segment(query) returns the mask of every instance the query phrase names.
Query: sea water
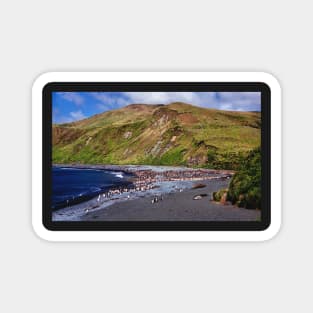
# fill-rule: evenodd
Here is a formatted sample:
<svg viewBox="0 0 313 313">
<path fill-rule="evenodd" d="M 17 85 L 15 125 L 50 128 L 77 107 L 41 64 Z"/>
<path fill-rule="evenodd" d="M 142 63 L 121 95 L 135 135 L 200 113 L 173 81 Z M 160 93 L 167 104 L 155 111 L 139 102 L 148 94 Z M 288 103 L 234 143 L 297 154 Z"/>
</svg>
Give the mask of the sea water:
<svg viewBox="0 0 313 313">
<path fill-rule="evenodd" d="M 108 190 L 123 187 L 132 186 L 130 179 L 132 175 L 124 172 L 107 170 L 95 169 L 69 168 L 65 167 L 52 167 L 52 209 L 58 209 L 85 201 L 97 196 L 99 194 Z"/>
</svg>

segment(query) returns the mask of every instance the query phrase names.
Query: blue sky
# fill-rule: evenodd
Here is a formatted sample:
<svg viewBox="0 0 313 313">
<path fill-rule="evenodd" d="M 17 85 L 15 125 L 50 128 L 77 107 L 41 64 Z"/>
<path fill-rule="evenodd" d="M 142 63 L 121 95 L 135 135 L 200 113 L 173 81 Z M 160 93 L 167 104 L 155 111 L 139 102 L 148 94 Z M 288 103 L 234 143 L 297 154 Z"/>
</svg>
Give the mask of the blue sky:
<svg viewBox="0 0 313 313">
<path fill-rule="evenodd" d="M 53 123 L 67 123 L 86 118 L 96 114 L 111 110 L 120 108 L 133 103 L 156 104 L 167 104 L 177 101 L 189 103 L 197 106 L 224 110 L 243 111 L 261 111 L 261 92 L 53 92 L 52 98 L 53 114 Z"/>
</svg>

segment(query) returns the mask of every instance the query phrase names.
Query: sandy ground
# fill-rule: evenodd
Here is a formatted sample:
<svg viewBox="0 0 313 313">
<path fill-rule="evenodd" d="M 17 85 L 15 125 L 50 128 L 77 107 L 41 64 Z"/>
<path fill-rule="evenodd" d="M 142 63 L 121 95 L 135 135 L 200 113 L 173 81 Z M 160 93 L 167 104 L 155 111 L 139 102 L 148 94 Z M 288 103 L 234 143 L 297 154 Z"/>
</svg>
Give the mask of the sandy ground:
<svg viewBox="0 0 313 313">
<path fill-rule="evenodd" d="M 143 195 L 139 198 L 120 201 L 113 201 L 102 208 L 96 208 L 81 216 L 78 220 L 91 221 L 254 221 L 260 219 L 260 211 L 243 209 L 232 205 L 225 205 L 218 203 L 212 201 L 212 193 L 222 188 L 227 188 L 230 180 L 212 180 L 202 181 L 207 187 L 196 189 L 191 189 L 189 184 L 185 190 L 173 190 L 169 193 L 163 194 L 163 200 L 156 203 L 152 203 L 153 193 Z M 194 200 L 193 197 L 200 194 L 207 194 L 199 200 Z M 152 191 L 157 194 L 157 190 Z"/>
</svg>

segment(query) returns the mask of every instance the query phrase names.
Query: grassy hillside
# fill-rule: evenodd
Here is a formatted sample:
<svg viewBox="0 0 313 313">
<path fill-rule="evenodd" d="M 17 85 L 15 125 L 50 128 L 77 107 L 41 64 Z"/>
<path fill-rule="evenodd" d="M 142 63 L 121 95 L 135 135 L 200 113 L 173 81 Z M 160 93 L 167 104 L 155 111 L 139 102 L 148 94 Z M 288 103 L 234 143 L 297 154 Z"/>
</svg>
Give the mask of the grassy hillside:
<svg viewBox="0 0 313 313">
<path fill-rule="evenodd" d="M 202 108 L 183 103 L 173 103 L 169 105 L 157 105 L 135 104 L 116 110 L 105 112 L 77 122 L 59 125 L 53 125 L 53 163 L 124 164 L 186 165 L 191 166 L 202 166 L 214 168 L 236 168 L 239 160 L 251 150 L 260 145 L 260 131 L 261 121 L 260 113 L 254 112 L 233 112 Z"/>
</svg>

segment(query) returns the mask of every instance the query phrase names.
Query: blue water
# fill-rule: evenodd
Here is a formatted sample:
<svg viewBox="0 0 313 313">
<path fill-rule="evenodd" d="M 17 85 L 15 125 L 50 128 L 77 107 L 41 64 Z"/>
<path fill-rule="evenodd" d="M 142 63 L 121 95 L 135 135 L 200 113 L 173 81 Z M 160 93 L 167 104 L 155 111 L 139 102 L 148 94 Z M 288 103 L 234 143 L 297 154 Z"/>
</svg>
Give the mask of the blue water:
<svg viewBox="0 0 313 313">
<path fill-rule="evenodd" d="M 132 175 L 121 172 L 105 170 L 89 169 L 66 168 L 60 167 L 52 167 L 52 209 L 57 209 L 82 202 L 97 196 L 100 193 L 107 190 L 122 186 L 127 186 L 132 184 L 129 179 Z"/>
</svg>

